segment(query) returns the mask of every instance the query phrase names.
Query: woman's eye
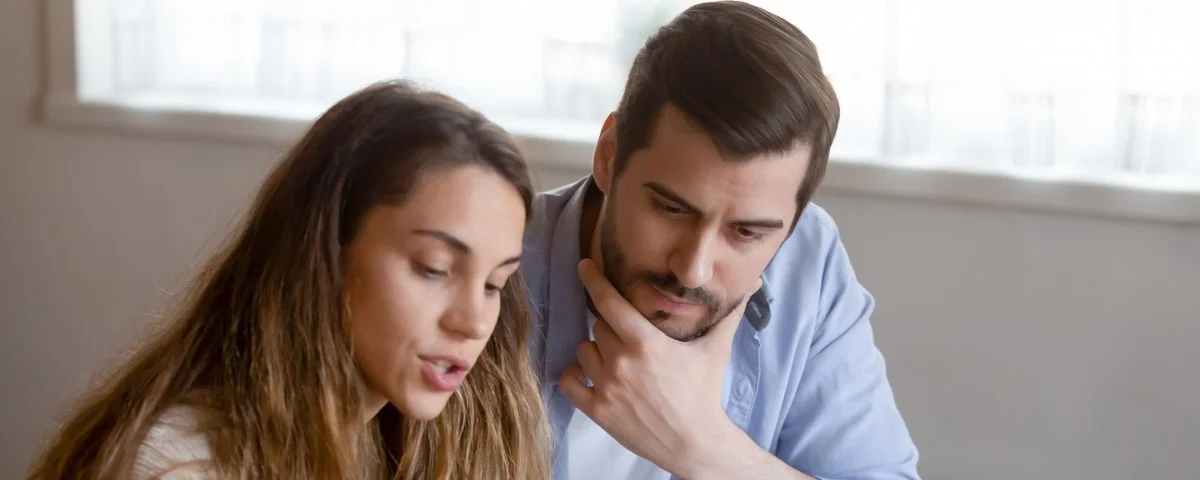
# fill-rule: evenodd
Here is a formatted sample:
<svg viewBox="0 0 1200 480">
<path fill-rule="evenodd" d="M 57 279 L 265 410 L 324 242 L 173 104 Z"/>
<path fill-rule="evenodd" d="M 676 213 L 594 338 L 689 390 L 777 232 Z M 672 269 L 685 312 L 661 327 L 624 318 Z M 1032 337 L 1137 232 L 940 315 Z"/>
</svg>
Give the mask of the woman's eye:
<svg viewBox="0 0 1200 480">
<path fill-rule="evenodd" d="M 434 279 L 443 278 L 447 276 L 447 272 L 443 270 L 436 269 L 422 264 L 417 264 L 417 270 L 419 274 L 428 278 Z"/>
<path fill-rule="evenodd" d="M 485 294 L 488 296 L 493 296 L 499 292 L 503 287 L 492 284 L 485 284 Z"/>
</svg>

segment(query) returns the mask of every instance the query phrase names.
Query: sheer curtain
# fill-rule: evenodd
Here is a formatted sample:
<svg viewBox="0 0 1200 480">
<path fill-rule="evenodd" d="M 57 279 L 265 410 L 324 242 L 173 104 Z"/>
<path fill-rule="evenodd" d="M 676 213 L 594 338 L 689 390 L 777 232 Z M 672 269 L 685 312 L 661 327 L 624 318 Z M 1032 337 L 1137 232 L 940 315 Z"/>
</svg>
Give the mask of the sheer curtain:
<svg viewBox="0 0 1200 480">
<path fill-rule="evenodd" d="M 1200 34 L 1191 24 L 1200 17 L 1200 0 L 767 0 L 754 2 L 795 23 L 815 41 L 844 108 L 835 154 L 837 159 L 922 167 L 994 171 L 1048 178 L 1093 179 L 1168 188 L 1200 186 Z M 599 122 L 617 103 L 630 60 L 647 35 L 692 2 L 683 0 L 80 0 L 103 3 L 108 17 L 79 20 L 106 23 L 105 38 L 81 39 L 109 46 L 110 69 L 90 74 L 111 76 L 103 99 L 137 105 L 313 116 L 341 96 L 374 80 L 404 76 L 451 93 L 520 133 L 591 141 Z"/>
</svg>

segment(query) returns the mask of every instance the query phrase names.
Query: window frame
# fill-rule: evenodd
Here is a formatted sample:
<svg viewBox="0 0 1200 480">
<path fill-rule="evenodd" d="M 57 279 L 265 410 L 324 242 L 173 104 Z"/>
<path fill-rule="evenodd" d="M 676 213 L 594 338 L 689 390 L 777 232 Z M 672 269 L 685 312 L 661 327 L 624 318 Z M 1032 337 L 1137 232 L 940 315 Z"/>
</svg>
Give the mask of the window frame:
<svg viewBox="0 0 1200 480">
<path fill-rule="evenodd" d="M 958 204 L 1090 217 L 1200 226 L 1200 191 L 1162 189 L 1078 179 L 1036 179 L 1000 172 L 895 165 L 837 157 L 831 159 L 819 194 Z M 88 0 L 46 0 L 46 53 L 47 77 L 41 102 L 43 123 L 50 128 L 92 131 L 160 138 L 281 147 L 293 142 L 311 124 L 311 119 L 262 115 L 176 109 L 148 110 L 89 98 L 78 86 L 78 32 L 89 27 L 75 13 L 87 7 Z M 590 171 L 594 142 L 557 139 L 517 132 L 514 136 L 534 169 L 583 175 Z"/>
</svg>

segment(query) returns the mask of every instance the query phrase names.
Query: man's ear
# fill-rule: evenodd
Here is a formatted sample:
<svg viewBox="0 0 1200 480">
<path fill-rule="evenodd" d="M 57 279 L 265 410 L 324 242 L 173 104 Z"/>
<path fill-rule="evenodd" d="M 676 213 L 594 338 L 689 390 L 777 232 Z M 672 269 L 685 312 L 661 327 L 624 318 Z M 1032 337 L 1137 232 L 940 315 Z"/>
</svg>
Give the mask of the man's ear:
<svg viewBox="0 0 1200 480">
<path fill-rule="evenodd" d="M 605 120 L 595 148 L 592 169 L 593 178 L 597 186 L 605 195 L 609 194 L 612 182 L 615 157 L 617 150 L 617 131 L 614 113 L 610 113 Z"/>
</svg>

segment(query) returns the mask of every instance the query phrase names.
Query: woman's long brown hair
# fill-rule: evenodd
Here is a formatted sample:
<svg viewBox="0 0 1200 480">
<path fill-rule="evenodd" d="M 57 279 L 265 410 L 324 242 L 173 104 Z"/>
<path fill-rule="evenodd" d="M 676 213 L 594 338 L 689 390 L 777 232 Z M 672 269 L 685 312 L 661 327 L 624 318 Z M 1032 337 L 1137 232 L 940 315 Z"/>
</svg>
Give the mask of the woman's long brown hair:
<svg viewBox="0 0 1200 480">
<path fill-rule="evenodd" d="M 524 199 L 528 219 L 533 191 L 525 162 L 505 132 L 476 112 L 447 97 L 396 81 L 370 86 L 337 103 L 318 120 L 266 179 L 241 229 L 200 274 L 174 317 L 146 340 L 116 372 L 94 385 L 31 469 L 30 479 L 126 478 L 150 428 L 165 409 L 182 403 L 202 407 L 218 420 L 205 427 L 215 467 L 223 478 L 286 479 L 430 478 L 441 479 L 548 479 L 549 445 L 542 402 L 526 348 L 531 319 L 524 285 L 518 273 L 502 289 L 502 308 L 493 335 L 464 384 L 436 419 L 425 422 L 407 420 L 390 404 L 370 423 L 364 423 L 364 391 L 347 330 L 348 314 L 342 286 L 341 250 L 353 239 L 366 212 L 378 204 L 401 204 L 418 180 L 436 170 L 467 165 L 482 166 L 506 178 Z"/>
</svg>

